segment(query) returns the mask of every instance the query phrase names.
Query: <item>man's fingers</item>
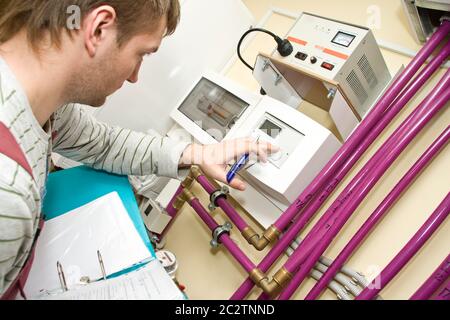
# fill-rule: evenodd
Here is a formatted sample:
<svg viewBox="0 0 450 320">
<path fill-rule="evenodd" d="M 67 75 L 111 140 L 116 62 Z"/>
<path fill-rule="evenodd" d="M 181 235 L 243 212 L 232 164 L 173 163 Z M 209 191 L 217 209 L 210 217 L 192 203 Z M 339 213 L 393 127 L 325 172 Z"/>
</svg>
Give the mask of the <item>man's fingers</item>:
<svg viewBox="0 0 450 320">
<path fill-rule="evenodd" d="M 267 158 L 267 155 L 279 151 L 279 147 L 268 142 L 264 141 L 255 141 L 249 138 L 239 139 L 227 142 L 230 144 L 227 146 L 232 148 L 229 153 L 233 153 L 236 159 L 237 158 L 244 154 L 248 153 L 251 154 L 255 154 L 259 157 Z"/>
<path fill-rule="evenodd" d="M 203 165 L 202 168 L 206 175 L 214 179 L 222 182 L 229 185 L 231 187 L 235 189 L 243 191 L 246 187 L 246 184 L 237 176 L 234 177 L 230 183 L 228 183 L 226 179 L 227 171 L 227 166 L 225 165 Z"/>
<path fill-rule="evenodd" d="M 246 189 L 246 186 L 244 182 L 240 179 L 236 177 L 229 183 L 230 187 L 231 187 L 238 190 L 243 191 Z"/>
<path fill-rule="evenodd" d="M 263 162 L 267 162 L 268 156 L 268 155 L 276 152 L 279 151 L 279 147 L 267 142 L 256 142 L 253 146 L 254 149 L 251 151 L 257 155 L 258 159 L 262 161 Z"/>
<path fill-rule="evenodd" d="M 257 155 L 259 160 L 263 162 L 264 163 L 268 162 L 267 161 L 268 156 L 266 152 L 262 148 L 258 148 Z"/>
</svg>

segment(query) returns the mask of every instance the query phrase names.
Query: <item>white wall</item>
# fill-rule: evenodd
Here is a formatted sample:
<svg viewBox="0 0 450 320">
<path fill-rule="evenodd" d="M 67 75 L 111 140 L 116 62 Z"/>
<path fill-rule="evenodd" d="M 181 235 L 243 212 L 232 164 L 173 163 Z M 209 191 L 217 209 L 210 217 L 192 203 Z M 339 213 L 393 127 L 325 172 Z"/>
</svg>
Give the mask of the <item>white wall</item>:
<svg viewBox="0 0 450 320">
<path fill-rule="evenodd" d="M 127 84 L 120 90 L 110 97 L 103 108 L 99 109 L 95 114 L 99 120 L 112 124 L 144 132 L 151 128 L 163 134 L 169 130 L 173 123 L 169 116 L 171 111 L 187 92 L 192 85 L 193 81 L 201 75 L 205 69 L 209 69 L 219 72 L 234 55 L 239 38 L 253 24 L 253 18 L 247 9 L 240 0 L 185 0 L 181 2 L 182 7 L 181 11 L 182 15 L 180 24 L 175 34 L 165 39 L 158 53 L 146 59 L 142 67 L 137 84 Z"/>
</svg>

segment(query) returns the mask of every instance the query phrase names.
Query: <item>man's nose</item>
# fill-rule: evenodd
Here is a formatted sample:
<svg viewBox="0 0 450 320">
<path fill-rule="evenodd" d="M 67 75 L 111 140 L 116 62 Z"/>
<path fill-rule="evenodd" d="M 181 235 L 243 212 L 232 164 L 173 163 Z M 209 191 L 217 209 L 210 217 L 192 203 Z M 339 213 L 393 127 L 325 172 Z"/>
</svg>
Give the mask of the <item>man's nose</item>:
<svg viewBox="0 0 450 320">
<path fill-rule="evenodd" d="M 132 75 L 127 79 L 128 82 L 133 83 L 137 83 L 138 79 L 138 71 L 134 71 Z"/>
<path fill-rule="evenodd" d="M 132 83 L 136 83 L 138 80 L 139 71 L 141 66 L 141 63 L 139 63 L 139 64 L 135 69 L 131 75 L 127 80 L 128 82 Z"/>
</svg>

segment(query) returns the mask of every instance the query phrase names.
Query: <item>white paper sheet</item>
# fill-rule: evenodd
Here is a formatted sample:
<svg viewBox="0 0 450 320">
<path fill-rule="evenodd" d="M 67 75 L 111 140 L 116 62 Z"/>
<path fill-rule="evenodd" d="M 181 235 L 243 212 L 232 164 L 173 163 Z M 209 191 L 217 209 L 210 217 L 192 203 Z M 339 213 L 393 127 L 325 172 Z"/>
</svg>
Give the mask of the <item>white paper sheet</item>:
<svg viewBox="0 0 450 320">
<path fill-rule="evenodd" d="M 58 294 L 48 295 L 39 298 L 43 300 L 180 300 L 185 299 L 182 293 L 164 269 L 158 260 L 155 259 L 142 268 L 117 278 L 110 279 L 103 281 L 103 280 Z"/>
<path fill-rule="evenodd" d="M 57 260 L 61 263 L 69 289 L 79 284 L 81 277 L 88 276 L 92 281 L 102 277 L 101 269 L 96 250 L 100 250 L 107 276 L 113 274 L 151 257 L 151 253 L 142 240 L 132 222 L 117 192 L 113 192 L 81 207 L 46 222 L 37 244 L 34 263 L 25 287 L 25 292 L 28 297 L 34 297 L 45 291 L 54 291 L 60 289 L 61 285 L 57 270 Z"/>
</svg>

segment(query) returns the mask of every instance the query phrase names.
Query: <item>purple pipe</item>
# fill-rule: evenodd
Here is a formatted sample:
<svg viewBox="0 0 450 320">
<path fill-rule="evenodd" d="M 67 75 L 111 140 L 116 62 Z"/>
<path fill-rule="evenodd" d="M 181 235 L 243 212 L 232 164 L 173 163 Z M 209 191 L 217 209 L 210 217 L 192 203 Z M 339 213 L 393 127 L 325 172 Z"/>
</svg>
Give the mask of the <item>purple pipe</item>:
<svg viewBox="0 0 450 320">
<path fill-rule="evenodd" d="M 410 99 L 405 100 L 401 99 L 401 101 L 397 100 L 397 102 L 383 117 L 382 121 L 378 123 L 375 129 L 369 132 L 369 134 L 362 144 L 358 145 L 357 150 L 339 170 L 337 176 L 330 181 L 320 196 L 316 196 L 308 195 L 299 209 L 300 211 L 313 197 L 315 200 L 314 204 L 303 213 L 298 222 L 295 222 L 283 236 L 275 245 L 269 253 L 259 264 L 260 271 L 266 272 L 282 253 L 283 253 L 293 240 L 336 187 L 361 156 L 384 129 L 404 106 Z M 230 299 L 235 300 L 242 300 L 250 291 L 254 285 L 251 279 L 247 278 Z M 410 88 L 416 83 L 424 83 L 430 76 L 435 68 L 433 64 L 439 60 L 435 59 L 421 74 L 414 83 Z M 415 89 L 409 91 L 408 95 L 412 93 L 410 98 L 414 95 Z M 417 63 L 417 57 L 409 64 Z M 294 207 L 291 205 L 288 211 Z M 433 48 L 436 44 L 432 44 Z"/>
<path fill-rule="evenodd" d="M 427 220 L 419 230 L 413 237 L 384 269 L 377 278 L 380 280 L 380 286 L 375 289 L 373 284 L 372 284 L 365 288 L 357 298 L 356 296 L 356 300 L 370 300 L 376 296 L 394 277 L 409 261 L 419 250 L 448 216 L 450 212 L 450 194 L 449 192 L 445 198 L 439 206 Z"/>
<path fill-rule="evenodd" d="M 182 192 L 184 188 L 183 189 L 181 183 L 176 192 L 170 201 L 166 209 L 167 213 L 173 218 L 177 215 L 178 211 L 178 210 L 175 209 L 173 205 L 177 199 L 177 198 Z"/>
<path fill-rule="evenodd" d="M 430 298 L 429 300 L 450 300 L 450 276 L 436 291 Z"/>
<path fill-rule="evenodd" d="M 300 228 L 297 233 L 301 231 L 308 222 L 339 183 L 367 149 L 391 121 L 412 98 L 446 59 L 450 54 L 450 42 L 448 42 L 441 52 L 435 57 L 433 59 L 408 86 L 396 100 L 390 108 L 386 111 L 384 116 L 371 132 L 370 132 L 368 136 L 344 164 L 343 168 L 340 168 L 331 183 L 325 188 L 320 197 L 315 199 L 312 203 L 302 214 L 296 223 L 298 223 Z M 412 119 L 417 112 L 415 110 L 408 119 Z M 365 172 L 365 173 L 369 172 L 373 169 L 369 166 Z M 397 143 L 394 139 L 392 143 Z M 373 161 L 374 166 L 377 161 Z"/>
<path fill-rule="evenodd" d="M 450 127 L 447 127 L 443 134 L 436 140 L 433 143 L 413 166 L 409 170 L 385 198 L 344 248 L 339 254 L 334 261 L 323 275 L 318 283 L 313 288 L 305 298 L 307 300 L 312 300 L 318 297 L 319 295 L 336 274 L 339 270 L 352 254 L 360 245 L 365 239 L 370 232 L 379 222 L 401 195 L 411 184 L 414 180 L 421 172 L 432 160 L 447 144 L 450 138 Z M 432 294 L 434 290 L 429 293 Z"/>
<path fill-rule="evenodd" d="M 260 270 L 266 272 L 277 259 L 286 249 L 315 213 L 339 184 L 353 166 L 372 143 L 406 104 L 438 68 L 449 54 L 448 50 L 450 43 L 448 43 L 444 49 L 428 64 L 396 100 L 392 106 L 386 111 L 381 120 L 358 147 L 354 153 L 349 157 L 342 167 L 338 169 L 336 176 L 332 179 L 324 189 L 320 196 L 316 195 L 308 208 L 303 212 L 301 216 L 296 217 L 293 225 L 275 245 L 272 249 L 259 265 Z M 230 299 L 241 300 L 248 294 L 253 287 L 253 282 L 248 278 L 240 287 Z M 446 55 L 444 51 L 448 51 Z"/>
<path fill-rule="evenodd" d="M 361 202 L 389 167 L 414 138 L 441 108 L 442 109 L 450 98 L 450 70 L 448 70 L 440 82 L 417 108 L 419 111 L 410 115 L 387 141 L 383 145 L 349 184 L 325 213 L 285 264 L 285 268 L 292 273 L 297 272 L 284 292 L 280 295 L 280 299 L 285 299 L 290 297 L 308 274 L 310 270 Z"/>
<path fill-rule="evenodd" d="M 256 267 L 248 258 L 231 239 L 228 234 L 223 234 L 218 238 L 221 242 L 228 250 L 238 262 L 242 265 L 245 270 L 249 273 Z M 216 229 L 219 226 L 214 219 L 210 216 L 208 212 L 199 201 L 198 199 L 194 199 L 189 203 L 191 206 L 197 213 L 200 217 L 211 230 L 212 231 Z"/>
<path fill-rule="evenodd" d="M 216 200 L 218 206 L 226 213 L 226 214 L 231 220 L 236 227 L 242 232 L 248 225 L 243 219 L 236 211 L 228 202 L 225 198 L 220 198 Z M 217 190 L 208 180 L 205 176 L 200 176 L 196 179 L 202 187 L 211 195 Z"/>
<path fill-rule="evenodd" d="M 178 196 L 182 193 L 183 189 L 182 185 L 180 183 L 180 185 L 172 198 L 167 206 L 166 210 L 167 212 L 172 218 L 168 225 L 165 228 L 159 236 L 160 241 L 166 234 L 175 220 L 176 217 L 178 213 L 178 210 L 175 209 L 173 205 L 175 202 Z"/>
<path fill-rule="evenodd" d="M 332 158 L 308 186 L 300 195 L 289 207 L 285 212 L 274 224 L 281 232 L 285 229 L 299 212 L 324 185 L 351 154 L 360 143 L 370 132 L 372 128 L 379 120 L 384 112 L 423 64 L 443 39 L 447 36 L 450 31 L 450 21 L 444 21 L 440 27 L 418 53 L 401 74 L 388 89 L 382 97 L 367 115 L 360 125 L 356 129 L 336 154 Z"/>
<path fill-rule="evenodd" d="M 445 282 L 445 280 L 450 278 L 450 253 L 445 259 L 439 266 L 432 274 L 424 283 L 410 298 L 410 300 L 427 300 L 432 296 L 434 292 L 438 291 L 439 287 Z M 448 293 L 450 294 L 450 290 Z"/>
</svg>

